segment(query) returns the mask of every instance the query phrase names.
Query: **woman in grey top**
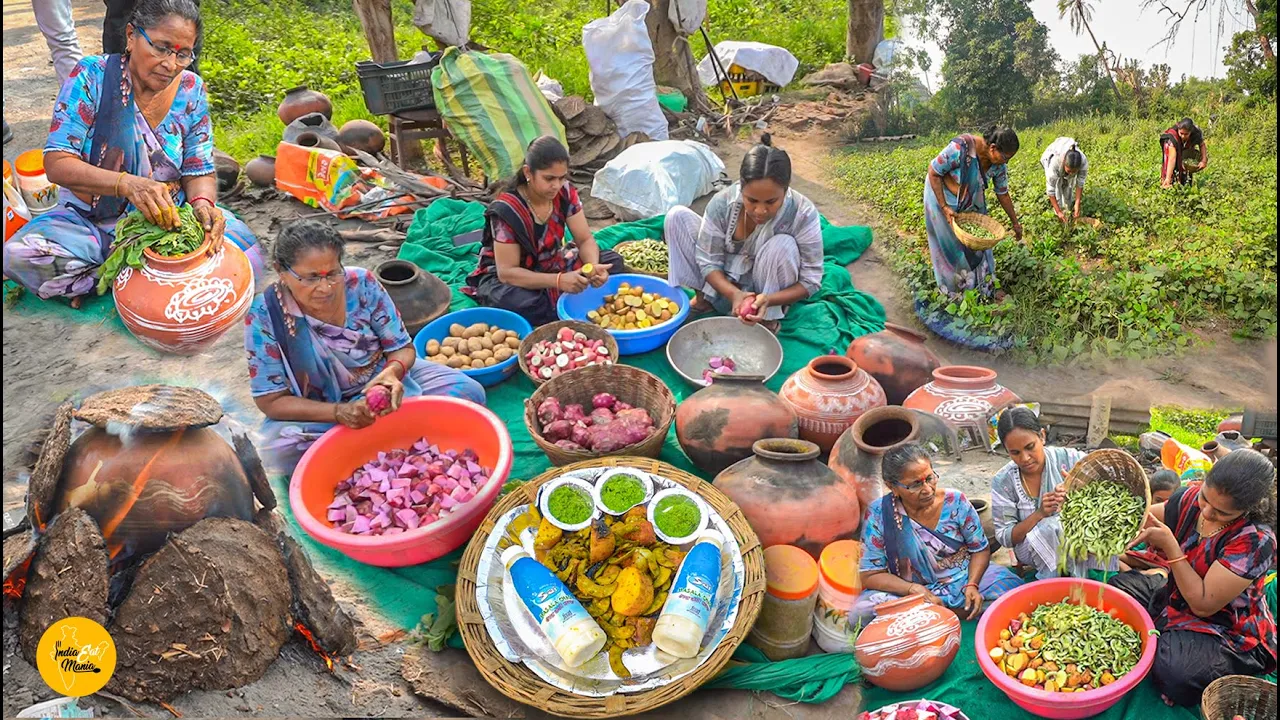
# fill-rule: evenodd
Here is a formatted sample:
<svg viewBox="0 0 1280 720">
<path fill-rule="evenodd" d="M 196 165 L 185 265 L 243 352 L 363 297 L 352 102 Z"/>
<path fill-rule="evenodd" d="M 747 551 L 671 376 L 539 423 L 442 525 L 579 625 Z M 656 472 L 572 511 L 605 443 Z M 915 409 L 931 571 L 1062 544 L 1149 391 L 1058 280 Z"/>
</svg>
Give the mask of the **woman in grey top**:
<svg viewBox="0 0 1280 720">
<path fill-rule="evenodd" d="M 787 307 L 818 292 L 823 278 L 823 249 L 819 213 L 811 201 L 790 188 L 791 166 L 787 153 L 772 147 L 768 133 L 743 158 L 739 182 L 719 192 L 708 204 L 705 218 L 682 206 L 669 211 L 663 229 L 669 252 L 669 282 L 698 291 L 693 304 L 693 313 L 704 313 L 714 309 L 737 316 L 749 324 L 760 323 L 775 333 Z M 745 311 L 750 300 L 754 302 L 754 312 Z"/>
<path fill-rule="evenodd" d="M 1056 215 L 1061 222 L 1067 223 L 1068 219 L 1066 214 L 1071 207 L 1073 221 L 1081 217 L 1080 206 L 1088 168 L 1088 161 L 1075 140 L 1069 137 L 1058 137 L 1042 154 L 1041 161 L 1046 177 L 1046 193 Z"/>
</svg>

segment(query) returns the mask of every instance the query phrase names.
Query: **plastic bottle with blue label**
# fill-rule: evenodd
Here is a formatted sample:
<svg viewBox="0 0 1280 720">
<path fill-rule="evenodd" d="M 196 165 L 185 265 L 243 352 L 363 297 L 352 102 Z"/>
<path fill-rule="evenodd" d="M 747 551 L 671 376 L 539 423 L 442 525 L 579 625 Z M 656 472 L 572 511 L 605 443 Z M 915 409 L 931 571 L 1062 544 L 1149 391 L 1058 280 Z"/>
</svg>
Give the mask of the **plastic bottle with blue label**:
<svg viewBox="0 0 1280 720">
<path fill-rule="evenodd" d="M 665 653 L 681 658 L 693 658 L 699 653 L 702 641 L 714 611 L 721 574 L 721 548 L 723 540 L 719 533 L 712 531 L 700 535 L 680 566 L 652 635 L 654 644 Z"/>
<path fill-rule="evenodd" d="M 552 572 L 534 559 L 521 546 L 514 546 L 501 553 L 501 562 L 510 571 L 511 587 L 529 610 L 568 667 L 580 667 L 600 652 L 607 640 L 605 633 L 582 605 Z"/>
</svg>

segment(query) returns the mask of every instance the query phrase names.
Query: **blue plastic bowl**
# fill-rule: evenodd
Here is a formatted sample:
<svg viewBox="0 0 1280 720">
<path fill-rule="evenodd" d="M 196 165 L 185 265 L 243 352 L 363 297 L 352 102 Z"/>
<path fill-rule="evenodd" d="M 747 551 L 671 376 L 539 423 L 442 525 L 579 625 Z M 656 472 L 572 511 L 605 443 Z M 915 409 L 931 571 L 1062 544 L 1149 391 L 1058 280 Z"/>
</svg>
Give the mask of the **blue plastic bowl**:
<svg viewBox="0 0 1280 720">
<path fill-rule="evenodd" d="M 605 284 L 598 288 L 590 288 L 576 295 L 565 294 L 561 296 L 557 308 L 560 319 L 587 322 L 587 313 L 602 306 L 606 295 L 615 294 L 618 287 L 624 282 L 645 288 L 647 292 L 659 293 L 669 300 L 675 300 L 680 308 L 671 320 L 651 328 L 632 330 L 607 329 L 617 342 L 620 355 L 633 355 L 648 352 L 663 346 L 680 327 L 690 312 L 689 300 L 684 290 L 653 276 L 634 274 L 611 275 Z"/>
<path fill-rule="evenodd" d="M 450 325 L 456 324 L 467 326 L 477 323 L 485 323 L 503 330 L 514 331 L 522 339 L 531 333 L 533 329 L 529 322 L 515 312 L 494 308 L 476 307 L 449 313 L 429 323 L 418 332 L 413 343 L 418 357 L 426 359 L 426 347 L 429 340 L 441 341 L 448 337 Z M 486 387 L 497 385 L 515 373 L 518 367 L 518 354 L 514 352 L 511 357 L 490 367 L 479 369 L 465 368 L 460 371 Z"/>
</svg>

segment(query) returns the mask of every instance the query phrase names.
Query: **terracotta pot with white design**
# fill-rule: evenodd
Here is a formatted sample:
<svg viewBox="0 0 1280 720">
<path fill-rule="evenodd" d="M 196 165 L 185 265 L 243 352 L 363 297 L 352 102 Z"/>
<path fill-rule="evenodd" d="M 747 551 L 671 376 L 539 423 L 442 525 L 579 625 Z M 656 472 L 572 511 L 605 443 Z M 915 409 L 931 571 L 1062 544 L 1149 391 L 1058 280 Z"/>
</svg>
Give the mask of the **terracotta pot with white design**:
<svg viewBox="0 0 1280 720">
<path fill-rule="evenodd" d="M 1019 396 L 997 383 L 997 372 L 978 366 L 948 365 L 935 369 L 932 374 L 934 379 L 908 396 L 903 405 L 907 408 L 935 414 L 954 426 L 961 434 L 963 443 L 984 443 L 987 437 L 990 419 L 1006 407 L 1021 402 Z"/>
<path fill-rule="evenodd" d="M 895 692 L 911 691 L 932 683 L 946 670 L 954 659 L 960 646 L 961 634 L 960 622 L 955 613 L 943 606 L 927 603 L 922 595 L 914 595 L 882 603 L 875 608 L 876 617 L 860 634 L 855 644 L 855 656 L 867 680 L 876 686 Z"/>
<path fill-rule="evenodd" d="M 826 355 L 814 359 L 786 380 L 778 395 L 792 407 L 798 416 L 800 438 L 817 444 L 824 455 L 830 452 L 839 436 L 869 409 L 887 405 L 886 395 L 880 384 L 852 360 L 844 356 Z"/>
<path fill-rule="evenodd" d="M 146 249 L 141 268 L 125 267 L 115 279 L 113 293 L 117 311 L 127 329 L 144 344 L 162 352 L 183 355 L 195 355 L 207 349 L 226 331 L 238 325 L 247 313 L 253 298 L 254 279 L 250 262 L 245 253 L 227 239 L 217 252 L 210 254 L 210 243 L 207 239 L 198 249 L 185 255 L 169 258 Z"/>
</svg>

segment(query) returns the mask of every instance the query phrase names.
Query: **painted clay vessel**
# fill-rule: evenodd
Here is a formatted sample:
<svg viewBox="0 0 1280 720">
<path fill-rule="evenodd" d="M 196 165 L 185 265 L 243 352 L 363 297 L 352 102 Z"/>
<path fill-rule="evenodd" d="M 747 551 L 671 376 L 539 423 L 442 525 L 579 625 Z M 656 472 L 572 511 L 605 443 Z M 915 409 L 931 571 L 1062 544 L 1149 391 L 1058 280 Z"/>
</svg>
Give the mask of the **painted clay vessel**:
<svg viewBox="0 0 1280 720">
<path fill-rule="evenodd" d="M 181 355 L 194 355 L 208 348 L 226 331 L 238 326 L 250 307 L 254 290 L 254 277 L 249 258 L 228 239 L 216 253 L 209 254 L 210 243 L 207 239 L 198 249 L 183 256 L 165 257 L 146 249 L 141 269 L 125 267 L 116 278 L 113 293 L 117 311 L 126 327 L 138 340 L 159 351 Z"/>
<path fill-rule="evenodd" d="M 382 152 L 386 144 L 386 138 L 381 128 L 372 122 L 362 119 L 353 119 L 343 124 L 338 133 L 337 141 L 342 147 L 344 151 L 359 150 L 371 154 L 376 154 Z"/>
<path fill-rule="evenodd" d="M 820 451 L 815 444 L 802 440 L 771 438 L 753 443 L 753 456 L 729 467 L 715 478 L 714 484 L 740 507 L 764 547 L 782 544 L 799 546 L 817 559 L 824 547 L 837 540 L 855 539 L 861 518 L 856 490 L 819 461 Z"/>
<path fill-rule="evenodd" d="M 433 275 L 422 270 L 414 263 L 403 260 L 389 260 L 381 263 L 374 268 L 375 276 L 390 295 L 410 336 L 414 336 L 421 328 L 447 311 L 451 297 L 451 291 L 445 283 Z"/>
<path fill-rule="evenodd" d="M 875 609 L 876 617 L 860 634 L 855 644 L 855 656 L 867 680 L 876 686 L 895 692 L 911 691 L 933 682 L 950 666 L 960 646 L 961 626 L 956 614 L 943 606 L 926 603 L 922 595 L 915 595 L 879 604 Z"/>
<path fill-rule="evenodd" d="M 1016 394 L 998 384 L 996 371 L 981 367 L 952 365 L 933 370 L 933 380 L 915 391 L 903 403 L 904 407 L 932 413 L 946 420 L 960 431 L 962 442 L 984 444 L 988 436 L 989 420 L 999 411 L 1012 404 L 1022 402 Z"/>
<path fill-rule="evenodd" d="M 926 336 L 908 328 L 887 322 L 883 331 L 859 337 L 852 342 L 845 354 L 880 383 L 885 392 L 888 404 L 899 405 L 915 390 L 929 382 L 932 377 L 932 371 L 944 364 L 925 344 Z"/>
<path fill-rule="evenodd" d="M 246 175 L 253 184 L 260 187 L 275 187 L 275 157 L 268 155 L 259 155 L 247 163 L 244 169 Z"/>
<path fill-rule="evenodd" d="M 176 533 L 207 517 L 230 517 L 252 521 L 253 494 L 244 470 L 231 446 L 210 427 L 188 428 L 171 432 L 138 432 L 122 436 L 93 426 L 73 441 L 66 456 L 57 502 L 58 512 L 73 506 L 82 508 L 98 522 L 113 558 L 122 553 L 126 557 L 159 549 L 170 533 Z"/>
<path fill-rule="evenodd" d="M 921 425 L 916 412 L 895 406 L 886 406 L 869 410 L 861 416 L 841 435 L 832 449 L 828 462 L 830 469 L 855 488 L 860 506 L 864 512 L 878 499 L 886 493 L 881 472 L 881 464 L 885 453 L 897 447 L 919 441 L 921 434 Z"/>
<path fill-rule="evenodd" d="M 323 93 L 309 89 L 305 86 L 299 86 L 287 91 L 277 110 L 277 115 L 283 124 L 287 126 L 300 117 L 313 113 L 320 113 L 331 120 L 333 109 L 330 99 Z"/>
<path fill-rule="evenodd" d="M 886 405 L 886 396 L 879 383 L 849 358 L 835 355 L 817 357 L 785 381 L 779 394 L 795 411 L 799 419 L 800 438 L 817 444 L 824 454 L 829 452 L 840 435 L 859 417 L 869 409 Z"/>
<path fill-rule="evenodd" d="M 753 443 L 768 438 L 785 438 L 794 439 L 798 437 L 798 421 L 795 413 L 789 405 L 763 385 L 763 376 L 715 374 L 711 385 L 697 391 L 683 401 L 677 408 L 675 419 L 677 438 L 685 453 L 695 465 L 710 476 L 718 474 L 733 464 L 751 457 Z"/>
</svg>

